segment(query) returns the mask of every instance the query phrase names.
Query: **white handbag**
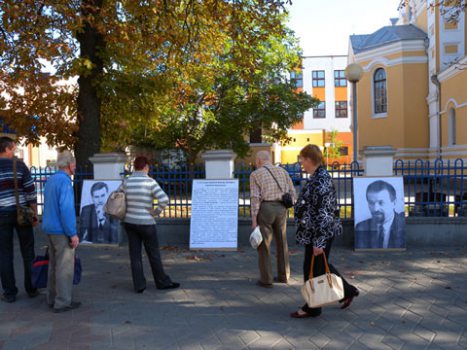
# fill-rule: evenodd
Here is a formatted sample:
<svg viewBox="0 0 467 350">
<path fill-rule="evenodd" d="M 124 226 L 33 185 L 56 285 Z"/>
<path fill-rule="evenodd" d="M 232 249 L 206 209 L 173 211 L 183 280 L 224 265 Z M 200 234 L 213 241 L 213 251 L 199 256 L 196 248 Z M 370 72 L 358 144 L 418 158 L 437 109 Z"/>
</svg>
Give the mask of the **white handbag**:
<svg viewBox="0 0 467 350">
<path fill-rule="evenodd" d="M 258 225 L 253 231 L 250 235 L 250 239 L 249 240 L 251 245 L 253 249 L 257 249 L 262 242 L 263 240 L 262 235 L 260 231 L 260 226 Z"/>
<path fill-rule="evenodd" d="M 314 254 L 312 257 L 309 278 L 301 288 L 301 294 L 310 308 L 315 308 L 334 303 L 344 298 L 344 292 L 342 279 L 341 277 L 331 273 L 327 261 L 325 254 L 323 252 L 323 256 L 325 268 L 325 274 L 313 278 Z"/>
<path fill-rule="evenodd" d="M 126 181 L 124 180 L 121 187 L 118 190 L 111 192 L 104 207 L 104 211 L 111 216 L 120 220 L 124 219 L 126 215 L 126 196 L 125 191 L 126 185 Z"/>
<path fill-rule="evenodd" d="M 121 220 L 125 218 L 126 212 L 126 197 L 125 192 L 121 191 L 114 191 L 110 193 L 110 194 L 104 207 L 104 211 L 111 216 Z"/>
</svg>

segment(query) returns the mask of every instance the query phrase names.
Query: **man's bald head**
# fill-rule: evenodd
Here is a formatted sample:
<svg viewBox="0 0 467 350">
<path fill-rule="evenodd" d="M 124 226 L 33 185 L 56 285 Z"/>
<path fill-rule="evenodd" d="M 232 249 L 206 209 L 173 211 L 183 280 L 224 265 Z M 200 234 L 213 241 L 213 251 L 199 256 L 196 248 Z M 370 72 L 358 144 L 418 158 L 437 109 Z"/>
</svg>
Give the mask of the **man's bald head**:
<svg viewBox="0 0 467 350">
<path fill-rule="evenodd" d="M 269 151 L 259 151 L 256 155 L 256 163 L 257 167 L 260 167 L 264 165 L 265 164 L 271 163 L 271 155 Z"/>
</svg>

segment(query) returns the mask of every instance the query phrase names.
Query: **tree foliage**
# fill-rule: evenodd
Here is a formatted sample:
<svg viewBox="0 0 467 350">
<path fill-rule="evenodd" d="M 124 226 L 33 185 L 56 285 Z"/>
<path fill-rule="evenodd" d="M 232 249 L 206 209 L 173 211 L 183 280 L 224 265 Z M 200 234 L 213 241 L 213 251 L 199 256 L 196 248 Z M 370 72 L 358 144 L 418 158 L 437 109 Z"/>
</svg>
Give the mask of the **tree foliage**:
<svg viewBox="0 0 467 350">
<path fill-rule="evenodd" d="M 430 0 L 429 7 L 439 7 L 441 15 L 445 18 L 450 22 L 457 22 L 461 14 L 464 13 L 467 6 L 466 0 Z"/>
<path fill-rule="evenodd" d="M 343 147 L 344 143 L 343 141 L 338 138 L 339 133 L 335 128 L 328 133 L 326 133 L 326 147 L 324 151 L 324 154 L 327 160 L 328 165 L 333 162 L 337 160 L 341 157 L 341 148 Z"/>
<path fill-rule="evenodd" d="M 148 118 L 146 123 L 137 123 L 133 133 L 126 133 L 129 143 L 137 143 L 160 148 L 181 148 L 187 153 L 192 162 L 200 151 L 216 148 L 231 148 L 242 157 L 250 149 L 244 136 L 256 128 L 263 128 L 270 140 L 279 140 L 284 138 L 286 129 L 301 119 L 305 110 L 311 108 L 315 99 L 304 93 L 295 92 L 295 88 L 286 78 L 284 73 L 300 65 L 300 53 L 293 36 L 289 33 L 285 36 L 270 35 L 267 40 L 255 42 L 249 49 L 255 51 L 255 66 L 245 71 L 239 60 L 232 60 L 230 56 L 230 48 L 224 48 L 221 53 L 215 52 L 211 58 L 211 64 L 200 67 L 194 62 L 190 62 L 185 69 L 167 70 L 167 77 L 172 80 L 172 86 L 176 86 L 159 98 L 151 96 L 150 102 L 158 101 L 155 105 L 143 104 L 151 110 L 149 114 L 158 115 L 152 108 L 156 106 L 162 109 L 159 118 Z"/>
<path fill-rule="evenodd" d="M 158 146 L 179 146 L 192 153 L 207 143 L 214 147 L 230 146 L 244 149 L 244 143 L 239 141 L 242 133 L 258 123 L 268 126 L 276 124 L 277 130 L 289 126 L 310 103 L 309 96 L 291 93 L 289 84 L 282 79 L 278 85 L 279 70 L 298 63 L 298 52 L 284 24 L 284 6 L 287 1 L 273 0 L 180 0 L 176 1 L 156 0 L 3 0 L 0 4 L 0 108 L 4 120 L 29 142 L 38 143 L 40 136 L 46 136 L 49 144 L 75 147 L 78 160 L 82 165 L 93 154 L 101 150 L 122 148 L 130 142 Z"/>
</svg>

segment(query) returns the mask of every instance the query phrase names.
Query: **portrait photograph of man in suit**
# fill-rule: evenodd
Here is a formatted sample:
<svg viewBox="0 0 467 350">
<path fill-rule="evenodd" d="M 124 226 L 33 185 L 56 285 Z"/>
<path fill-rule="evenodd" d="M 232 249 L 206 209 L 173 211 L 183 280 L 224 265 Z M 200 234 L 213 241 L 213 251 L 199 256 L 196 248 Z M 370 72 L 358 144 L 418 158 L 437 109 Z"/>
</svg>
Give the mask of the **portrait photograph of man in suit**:
<svg viewBox="0 0 467 350">
<path fill-rule="evenodd" d="M 84 181 L 82 193 L 82 203 L 80 215 L 80 223 L 79 238 L 82 243 L 101 243 L 114 244 L 118 243 L 118 230 L 119 220 L 110 216 L 104 211 L 104 207 L 109 195 L 114 189 L 109 190 L 109 185 L 113 187 L 118 187 L 119 182 L 113 183 L 114 181 L 110 184 L 102 181 Z M 91 202 L 85 205 L 83 204 Z"/>
<path fill-rule="evenodd" d="M 404 195 L 402 178 L 395 177 L 382 179 L 368 178 L 354 179 L 355 209 L 355 249 L 405 249 L 405 232 Z M 368 218 L 368 211 L 371 216 Z"/>
</svg>

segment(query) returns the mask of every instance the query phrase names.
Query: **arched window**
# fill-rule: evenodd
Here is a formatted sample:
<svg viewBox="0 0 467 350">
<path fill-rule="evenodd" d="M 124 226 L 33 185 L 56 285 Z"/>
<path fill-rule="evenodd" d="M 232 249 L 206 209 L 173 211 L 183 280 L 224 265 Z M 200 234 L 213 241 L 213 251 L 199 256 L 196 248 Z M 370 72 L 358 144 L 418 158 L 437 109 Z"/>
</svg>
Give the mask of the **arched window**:
<svg viewBox="0 0 467 350">
<path fill-rule="evenodd" d="M 386 74 L 384 68 L 378 68 L 375 72 L 373 77 L 374 99 L 374 114 L 383 113 L 387 113 L 387 97 L 386 78 Z"/>
<path fill-rule="evenodd" d="M 449 110 L 448 119 L 448 144 L 449 146 L 457 144 L 456 143 L 456 115 L 455 110 L 456 109 L 452 108 Z"/>
</svg>

